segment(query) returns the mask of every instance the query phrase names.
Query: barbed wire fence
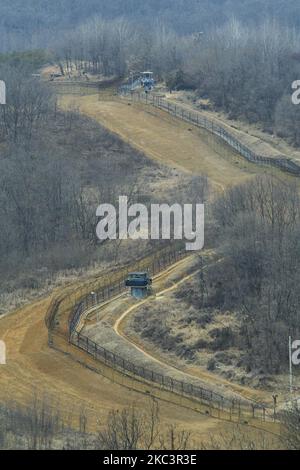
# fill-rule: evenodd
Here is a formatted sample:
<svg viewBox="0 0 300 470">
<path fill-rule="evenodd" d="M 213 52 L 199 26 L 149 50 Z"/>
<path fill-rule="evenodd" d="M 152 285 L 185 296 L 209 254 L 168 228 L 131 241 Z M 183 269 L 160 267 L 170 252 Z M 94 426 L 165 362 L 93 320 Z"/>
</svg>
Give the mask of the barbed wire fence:
<svg viewBox="0 0 300 470">
<path fill-rule="evenodd" d="M 157 94 L 149 94 L 133 90 L 131 91 L 129 84 L 119 88 L 119 94 L 128 97 L 134 101 L 143 102 L 165 111 L 172 115 L 196 126 L 204 129 L 208 131 L 225 142 L 240 155 L 250 162 L 262 165 L 272 166 L 294 175 L 300 178 L 300 166 L 285 155 L 277 157 L 269 157 L 257 154 L 251 149 L 240 141 L 230 132 L 212 120 L 202 116 L 197 111 L 188 110 L 182 106 L 171 102 L 165 99 L 161 96 Z"/>
</svg>

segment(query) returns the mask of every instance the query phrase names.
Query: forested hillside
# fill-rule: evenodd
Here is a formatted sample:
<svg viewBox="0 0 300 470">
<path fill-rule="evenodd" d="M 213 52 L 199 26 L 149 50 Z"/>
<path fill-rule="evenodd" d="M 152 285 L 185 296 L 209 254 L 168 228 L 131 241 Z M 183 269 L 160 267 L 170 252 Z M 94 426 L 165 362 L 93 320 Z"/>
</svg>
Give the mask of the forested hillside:
<svg viewBox="0 0 300 470">
<path fill-rule="evenodd" d="M 44 59 L 38 54 L 22 53 L 0 58 L 0 76 L 9 84 L 7 95 L 8 105 L 0 107 L 0 212 L 1 224 L 0 247 L 0 316 L 10 301 L 9 294 L 14 291 L 14 299 L 11 308 L 21 302 L 27 291 L 44 287 L 58 271 L 80 269 L 99 261 L 105 263 L 105 257 L 111 261 L 121 255 L 120 247 L 112 247 L 112 251 L 98 243 L 95 233 L 96 220 L 94 215 L 100 200 L 115 202 L 118 193 L 131 194 L 133 198 L 145 184 L 148 171 L 157 171 L 159 180 L 160 170 L 140 153 L 136 151 L 93 121 L 82 116 L 73 108 L 64 112 L 57 107 L 57 98 L 52 89 L 31 75 L 33 67 Z M 126 255 L 130 252 L 126 246 Z M 16 292 L 19 288 L 20 298 Z"/>
<path fill-rule="evenodd" d="M 105 0 L 54 0 L 50 2 L 46 0 L 2 0 L 0 4 L 0 51 L 4 51 L 32 47 L 44 47 L 53 41 L 55 34 L 68 30 L 96 15 L 111 19 L 121 16 L 139 22 L 153 23 L 160 21 L 176 30 L 180 35 L 197 31 L 207 31 L 212 25 L 221 25 L 233 16 L 248 23 L 260 21 L 267 17 L 276 19 L 284 24 L 299 25 L 300 7 L 298 0 L 166 0 L 149 0 L 145 3 L 138 0 L 113 0 L 109 2 Z"/>
</svg>

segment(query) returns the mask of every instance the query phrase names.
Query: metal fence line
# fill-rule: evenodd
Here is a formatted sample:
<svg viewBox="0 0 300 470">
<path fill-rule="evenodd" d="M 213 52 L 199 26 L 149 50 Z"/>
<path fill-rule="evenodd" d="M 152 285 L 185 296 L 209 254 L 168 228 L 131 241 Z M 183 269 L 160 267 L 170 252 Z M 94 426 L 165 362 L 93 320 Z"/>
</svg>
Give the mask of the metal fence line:
<svg viewBox="0 0 300 470">
<path fill-rule="evenodd" d="M 156 94 L 147 94 L 139 92 L 135 90 L 139 83 L 139 79 L 134 82 L 122 85 L 118 90 L 119 95 L 123 95 L 129 97 L 133 100 L 141 101 L 154 106 L 165 111 L 174 116 L 208 131 L 225 142 L 241 156 L 250 162 L 266 166 L 271 166 L 294 175 L 300 178 L 300 165 L 285 155 L 274 157 L 267 157 L 256 153 L 240 141 L 232 134 L 227 130 L 209 118 L 203 117 L 196 111 L 189 111 L 185 108 L 169 101 Z M 88 88 L 98 90 L 104 89 L 109 84 L 114 85 L 115 79 L 108 82 L 84 82 L 80 81 L 58 82 L 52 82 L 52 86 L 56 86 L 57 93 L 63 93 L 69 88 L 72 94 L 84 95 L 84 90 Z"/>
<path fill-rule="evenodd" d="M 251 150 L 248 146 L 239 141 L 236 137 L 223 127 L 216 123 L 212 120 L 202 116 L 196 111 L 189 111 L 185 108 L 177 104 L 171 102 L 158 95 L 153 94 L 149 95 L 135 91 L 131 91 L 128 86 L 124 86 L 119 89 L 119 94 L 122 95 L 128 96 L 133 100 L 141 101 L 164 110 L 170 114 L 196 126 L 205 129 L 221 139 L 248 161 L 257 164 L 272 166 L 294 175 L 300 178 L 300 165 L 290 159 L 285 155 L 273 158 L 260 155 Z"/>
</svg>

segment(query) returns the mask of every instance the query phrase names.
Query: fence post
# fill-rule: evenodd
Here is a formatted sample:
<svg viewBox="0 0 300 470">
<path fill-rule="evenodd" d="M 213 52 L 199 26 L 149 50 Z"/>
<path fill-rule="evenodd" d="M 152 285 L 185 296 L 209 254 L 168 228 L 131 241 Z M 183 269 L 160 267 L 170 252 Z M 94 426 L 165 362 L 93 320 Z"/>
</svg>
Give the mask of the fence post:
<svg viewBox="0 0 300 470">
<path fill-rule="evenodd" d="M 235 401 L 233 398 L 232 403 L 232 412 L 234 415 L 235 409 Z"/>
<path fill-rule="evenodd" d="M 212 395 L 211 398 L 209 402 L 209 413 L 212 417 Z"/>
</svg>

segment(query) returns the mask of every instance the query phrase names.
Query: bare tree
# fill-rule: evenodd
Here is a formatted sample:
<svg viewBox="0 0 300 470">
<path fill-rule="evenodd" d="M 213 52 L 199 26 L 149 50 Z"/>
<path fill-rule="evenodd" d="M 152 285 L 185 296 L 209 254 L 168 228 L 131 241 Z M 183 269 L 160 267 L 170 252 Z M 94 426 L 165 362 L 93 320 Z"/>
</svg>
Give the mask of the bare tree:
<svg viewBox="0 0 300 470">
<path fill-rule="evenodd" d="M 190 439 L 190 433 L 183 430 L 178 430 L 177 427 L 172 425 L 166 430 L 161 430 L 160 413 L 159 407 L 155 399 L 151 398 L 145 411 L 139 411 L 133 406 L 126 408 L 121 411 L 115 410 L 109 413 L 105 429 L 99 433 L 98 440 L 98 444 L 99 448 L 113 450 L 162 449 L 185 450 L 188 446 Z"/>
</svg>

